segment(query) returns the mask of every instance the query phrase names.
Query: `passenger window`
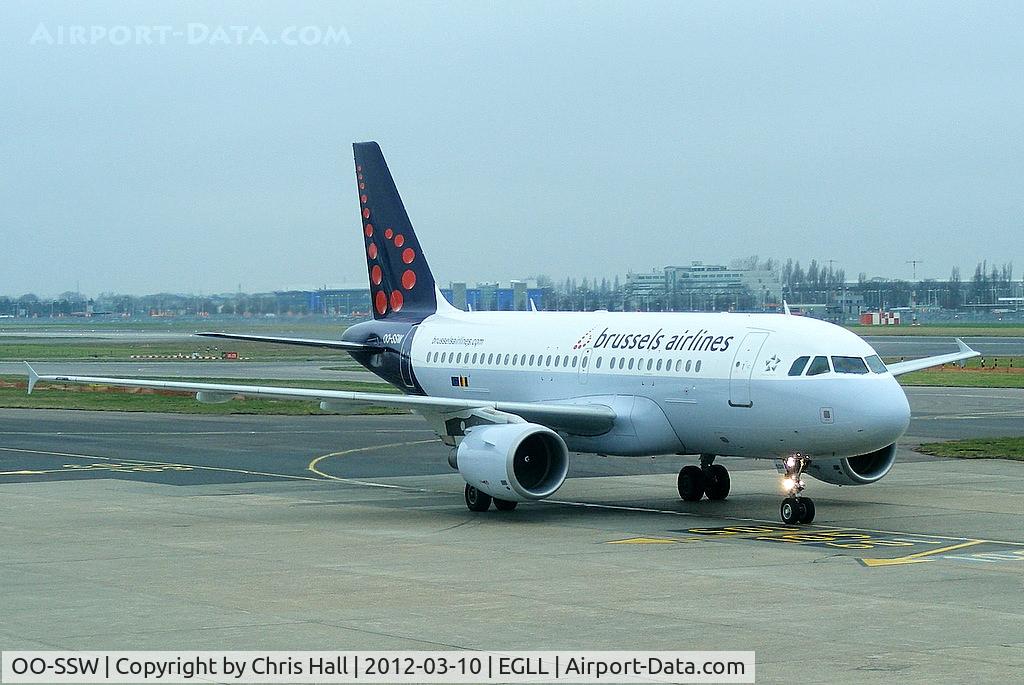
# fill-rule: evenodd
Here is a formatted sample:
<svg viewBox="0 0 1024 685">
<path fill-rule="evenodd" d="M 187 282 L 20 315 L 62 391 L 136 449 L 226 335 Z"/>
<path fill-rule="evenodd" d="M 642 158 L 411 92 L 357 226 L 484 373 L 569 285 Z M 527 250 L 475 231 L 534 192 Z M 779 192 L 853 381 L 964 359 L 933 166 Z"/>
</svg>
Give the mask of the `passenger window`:
<svg viewBox="0 0 1024 685">
<path fill-rule="evenodd" d="M 456 362 L 457 364 L 461 364 L 462 358 L 462 353 L 458 353 L 456 357 Z"/>
<path fill-rule="evenodd" d="M 675 363 L 675 370 L 678 374 L 681 371 L 683 363 L 681 359 L 677 359 Z"/>
<path fill-rule="evenodd" d="M 634 358 L 630 358 L 628 364 L 628 369 L 631 370 L 633 369 L 635 360 Z"/>
<path fill-rule="evenodd" d="M 694 369 L 695 373 L 699 373 L 700 372 L 702 363 L 701 360 L 697 360 Z"/>
<path fill-rule="evenodd" d="M 477 362 L 477 353 L 472 354 L 472 358 L 471 362 L 472 364 L 476 364 Z"/>
<path fill-rule="evenodd" d="M 662 369 L 663 364 L 663 360 L 659 359 L 658 360 L 656 366 L 656 371 L 661 371 Z"/>
<path fill-rule="evenodd" d="M 578 356 L 574 356 L 573 355 L 571 364 L 572 368 L 576 368 L 578 361 Z M 585 357 L 582 366 L 586 367 L 586 359 Z"/>
<path fill-rule="evenodd" d="M 887 368 L 878 355 L 873 355 L 866 358 L 866 362 L 871 371 L 878 374 L 887 373 Z"/>
<path fill-rule="evenodd" d="M 620 370 L 625 368 L 626 360 L 626 358 L 620 358 L 619 360 L 618 367 Z"/>
<path fill-rule="evenodd" d="M 529 364 L 530 366 L 534 365 L 536 355 L 530 355 L 529 360 Z"/>
<path fill-rule="evenodd" d="M 494 353 L 487 355 L 487 365 L 489 366 L 494 363 Z"/>
<path fill-rule="evenodd" d="M 810 358 L 809 356 L 801 356 L 794 361 L 788 373 L 789 376 L 801 376 Z"/>
<path fill-rule="evenodd" d="M 512 365 L 514 366 L 518 364 L 518 354 L 516 355 L 514 355 L 512 359 Z"/>
<path fill-rule="evenodd" d="M 647 371 L 651 371 L 653 367 L 653 359 L 648 359 L 647 362 Z"/>
<path fill-rule="evenodd" d="M 600 369 L 602 365 L 602 357 L 598 356 L 596 360 L 595 368 Z M 587 357 L 584 357 L 582 364 L 584 368 L 587 366 Z"/>
<path fill-rule="evenodd" d="M 691 370 L 692 361 L 691 360 L 687 360 L 685 366 L 685 370 L 688 374 Z"/>
<path fill-rule="evenodd" d="M 545 366 L 551 367 L 552 359 L 551 355 L 548 355 L 546 361 Z"/>
<path fill-rule="evenodd" d="M 609 367 L 611 369 L 615 369 L 616 367 L 616 359 L 617 358 L 614 357 L 610 358 Z"/>
<path fill-rule="evenodd" d="M 554 365 L 556 368 L 560 366 L 560 356 L 556 356 L 554 361 Z"/>
<path fill-rule="evenodd" d="M 828 359 L 824 356 L 816 356 L 811 363 L 807 371 L 806 376 L 812 376 L 828 373 L 830 370 Z"/>
<path fill-rule="evenodd" d="M 832 362 L 834 370 L 838 373 L 847 374 L 867 374 L 868 370 L 863 359 L 858 357 L 836 356 L 832 356 Z"/>
</svg>

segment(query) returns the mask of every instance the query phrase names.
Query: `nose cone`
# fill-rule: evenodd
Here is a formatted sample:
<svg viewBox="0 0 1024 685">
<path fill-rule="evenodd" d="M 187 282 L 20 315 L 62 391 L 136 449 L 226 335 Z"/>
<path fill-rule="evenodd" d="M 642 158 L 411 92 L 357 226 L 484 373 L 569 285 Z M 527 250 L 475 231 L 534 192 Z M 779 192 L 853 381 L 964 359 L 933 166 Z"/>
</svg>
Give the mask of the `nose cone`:
<svg viewBox="0 0 1024 685">
<path fill-rule="evenodd" d="M 909 425 L 911 413 L 907 398 L 902 388 L 894 377 L 889 376 L 883 379 L 878 379 L 883 381 L 868 411 L 867 421 L 868 431 L 883 446 L 893 443 L 905 432 Z"/>
</svg>

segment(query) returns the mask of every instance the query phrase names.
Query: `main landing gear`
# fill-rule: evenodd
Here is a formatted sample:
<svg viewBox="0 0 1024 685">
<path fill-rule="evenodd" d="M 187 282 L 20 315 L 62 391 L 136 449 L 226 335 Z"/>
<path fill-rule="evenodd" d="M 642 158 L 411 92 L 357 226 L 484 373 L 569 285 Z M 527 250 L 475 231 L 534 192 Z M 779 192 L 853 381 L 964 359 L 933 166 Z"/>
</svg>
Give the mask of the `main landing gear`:
<svg viewBox="0 0 1024 685">
<path fill-rule="evenodd" d="M 700 460 L 700 466 L 692 465 L 685 466 L 680 470 L 677 481 L 677 486 L 680 497 L 685 501 L 700 501 L 705 494 L 711 500 L 723 500 L 728 496 L 730 488 L 730 477 L 727 469 L 721 465 L 714 464 L 715 455 L 702 454 Z"/>
<path fill-rule="evenodd" d="M 465 487 L 465 501 L 467 506 L 471 511 L 478 512 L 485 512 L 491 507 L 492 500 L 496 509 L 500 511 L 513 511 L 517 506 L 519 502 L 495 498 L 470 485 L 468 483 Z"/>
<path fill-rule="evenodd" d="M 790 456 L 784 461 L 785 473 L 782 483 L 787 496 L 782 502 L 780 508 L 781 520 L 787 525 L 807 524 L 813 521 L 815 514 L 814 501 L 807 497 L 801 497 L 800 494 L 806 486 L 801 476 L 809 461 L 805 457 L 797 456 Z"/>
</svg>

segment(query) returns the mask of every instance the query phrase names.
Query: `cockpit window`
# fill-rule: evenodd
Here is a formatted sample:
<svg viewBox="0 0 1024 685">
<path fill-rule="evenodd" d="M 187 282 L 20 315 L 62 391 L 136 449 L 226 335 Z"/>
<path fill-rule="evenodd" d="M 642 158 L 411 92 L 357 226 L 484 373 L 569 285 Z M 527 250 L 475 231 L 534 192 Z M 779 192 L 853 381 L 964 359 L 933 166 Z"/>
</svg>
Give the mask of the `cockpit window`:
<svg viewBox="0 0 1024 685">
<path fill-rule="evenodd" d="M 794 361 L 788 373 L 789 376 L 800 376 L 803 372 L 810 358 L 809 356 L 801 356 Z"/>
<path fill-rule="evenodd" d="M 829 364 L 827 357 L 823 356 L 815 356 L 807 371 L 807 376 L 812 376 L 827 373 L 831 370 Z"/>
<path fill-rule="evenodd" d="M 887 373 L 887 368 L 878 355 L 873 355 L 866 358 L 867 364 L 871 371 L 878 374 Z"/>
<path fill-rule="evenodd" d="M 833 356 L 832 361 L 834 369 L 837 373 L 850 374 L 868 374 L 868 369 L 863 359 L 859 357 Z"/>
</svg>

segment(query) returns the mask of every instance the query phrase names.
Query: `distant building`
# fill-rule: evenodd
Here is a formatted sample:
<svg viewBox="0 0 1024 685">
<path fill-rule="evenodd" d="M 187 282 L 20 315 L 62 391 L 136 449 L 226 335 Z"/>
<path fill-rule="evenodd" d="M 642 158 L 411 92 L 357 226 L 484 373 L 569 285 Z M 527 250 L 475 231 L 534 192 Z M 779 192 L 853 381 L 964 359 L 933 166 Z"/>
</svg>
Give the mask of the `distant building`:
<svg viewBox="0 0 1024 685">
<path fill-rule="evenodd" d="M 698 260 L 687 266 L 666 266 L 662 271 L 627 273 L 624 294 L 633 306 L 640 307 L 651 302 L 664 301 L 678 309 L 714 309 L 724 305 L 760 309 L 779 302 L 781 298 L 782 285 L 779 271 L 763 269 L 746 269 L 732 268 L 720 265 L 706 265 Z"/>
<path fill-rule="evenodd" d="M 450 288 L 440 290 L 443 296 L 457 308 L 467 310 L 471 307 L 473 311 L 522 311 L 529 310 L 529 301 L 532 299 L 538 309 L 543 309 L 544 297 L 546 290 L 526 281 L 512 281 L 509 287 L 502 287 L 496 282 L 482 282 L 471 288 L 464 282 L 452 282 Z"/>
<path fill-rule="evenodd" d="M 706 295 L 720 295 L 748 293 L 753 296 L 758 306 L 776 303 L 781 299 L 782 284 L 779 272 L 774 270 L 758 269 L 739 269 L 718 265 L 706 265 L 699 261 L 694 261 L 688 266 L 665 266 L 665 283 L 669 292 L 677 294 L 699 293 Z"/>
</svg>

